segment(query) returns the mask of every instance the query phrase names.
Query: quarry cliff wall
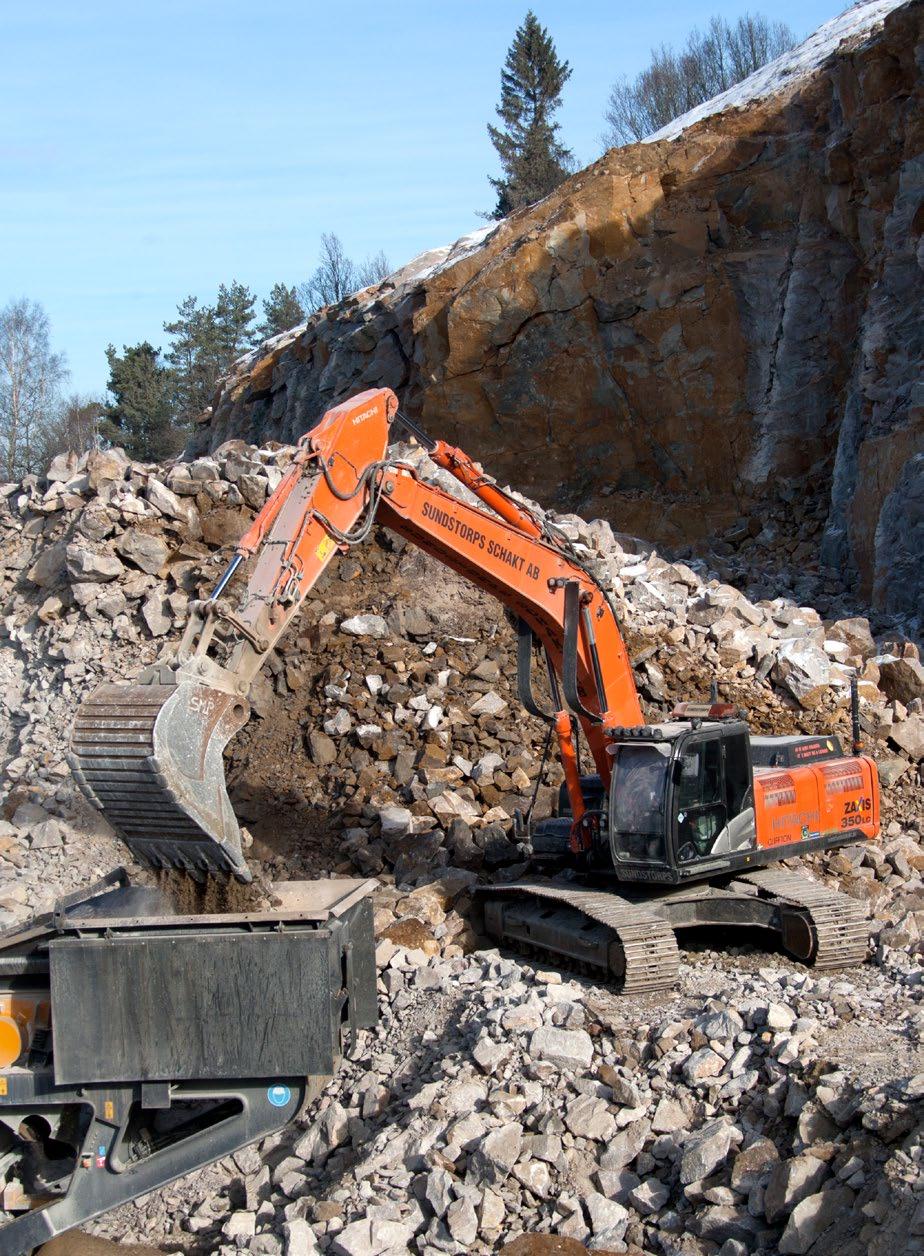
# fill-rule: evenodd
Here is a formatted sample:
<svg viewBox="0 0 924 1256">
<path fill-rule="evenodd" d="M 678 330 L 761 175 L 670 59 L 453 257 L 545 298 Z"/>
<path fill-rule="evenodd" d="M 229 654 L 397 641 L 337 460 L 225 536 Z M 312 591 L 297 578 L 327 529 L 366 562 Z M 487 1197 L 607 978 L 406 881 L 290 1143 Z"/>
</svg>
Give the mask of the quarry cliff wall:
<svg viewBox="0 0 924 1256">
<path fill-rule="evenodd" d="M 438 435 L 461 444 L 493 472 L 545 503 L 607 518 L 616 527 L 674 547 L 717 534 L 744 515 L 757 522 L 782 489 L 794 503 L 824 501 L 823 560 L 855 580 L 858 595 L 887 612 L 924 615 L 924 410 L 921 405 L 924 140 L 921 76 L 923 3 L 912 0 L 794 76 L 777 93 L 698 121 L 673 139 L 612 150 L 545 199 L 447 250 L 438 250 L 267 344 L 238 363 L 200 423 L 191 451 L 199 454 L 231 438 L 293 441 L 332 403 L 362 388 L 385 385 L 397 390 L 405 411 Z"/>
</svg>

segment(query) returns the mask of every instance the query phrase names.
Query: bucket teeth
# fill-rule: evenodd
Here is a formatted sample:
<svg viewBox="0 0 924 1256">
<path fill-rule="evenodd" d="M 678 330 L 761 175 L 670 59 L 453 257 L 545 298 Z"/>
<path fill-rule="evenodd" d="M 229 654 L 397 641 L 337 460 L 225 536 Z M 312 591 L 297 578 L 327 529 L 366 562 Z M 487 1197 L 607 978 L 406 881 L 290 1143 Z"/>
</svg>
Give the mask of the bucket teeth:
<svg viewBox="0 0 924 1256">
<path fill-rule="evenodd" d="M 140 861 L 154 868 L 176 868 L 193 873 L 230 873 L 242 880 L 251 880 L 242 852 L 240 830 L 226 791 L 222 753 L 227 742 L 247 720 L 248 710 L 244 700 L 183 678 L 173 685 L 103 685 L 87 697 L 77 711 L 68 756 L 74 776 L 86 796 L 105 816 Z"/>
</svg>

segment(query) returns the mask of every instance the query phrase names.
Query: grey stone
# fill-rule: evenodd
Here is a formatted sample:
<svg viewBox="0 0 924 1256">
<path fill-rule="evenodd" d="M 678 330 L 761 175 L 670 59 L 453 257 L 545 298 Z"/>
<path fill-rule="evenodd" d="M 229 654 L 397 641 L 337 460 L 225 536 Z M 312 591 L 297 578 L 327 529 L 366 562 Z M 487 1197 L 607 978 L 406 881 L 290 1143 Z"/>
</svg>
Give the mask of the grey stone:
<svg viewBox="0 0 924 1256">
<path fill-rule="evenodd" d="M 565 1030 L 543 1025 L 532 1034 L 529 1045 L 529 1054 L 535 1060 L 547 1060 L 563 1068 L 579 1072 L 585 1071 L 590 1066 L 593 1056 L 593 1045 L 589 1034 L 583 1030 Z"/>
<path fill-rule="evenodd" d="M 39 553 L 35 561 L 27 570 L 26 577 L 31 583 L 42 588 L 52 588 L 61 580 L 65 572 L 67 547 L 63 541 L 42 549 Z"/>
<path fill-rule="evenodd" d="M 446 1226 L 453 1239 L 465 1247 L 470 1247 L 476 1240 L 479 1228 L 478 1219 L 474 1206 L 469 1198 L 465 1197 L 453 1201 L 449 1206 L 445 1215 Z"/>
<path fill-rule="evenodd" d="M 595 1141 L 608 1140 L 616 1131 L 616 1120 L 603 1100 L 589 1095 L 583 1095 L 567 1104 L 564 1118 L 566 1126 L 575 1136 Z"/>
<path fill-rule="evenodd" d="M 78 458 L 76 454 L 70 451 L 57 454 L 50 462 L 45 474 L 46 480 L 50 483 L 66 482 L 71 479 L 76 470 Z"/>
<path fill-rule="evenodd" d="M 656 1133 L 671 1133 L 689 1128 L 689 1117 L 679 1100 L 664 1095 L 659 1101 L 652 1119 L 651 1128 Z"/>
<path fill-rule="evenodd" d="M 636 1187 L 629 1192 L 629 1200 L 637 1212 L 644 1216 L 660 1211 L 666 1204 L 670 1196 L 670 1190 L 668 1186 L 656 1178 L 651 1177 L 644 1180 Z"/>
<path fill-rule="evenodd" d="M 855 1198 L 854 1193 L 849 1187 L 841 1186 L 807 1196 L 794 1207 L 779 1242 L 778 1251 L 785 1256 L 803 1256 L 826 1230 L 843 1223 L 850 1213 Z"/>
<path fill-rule="evenodd" d="M 387 806 L 379 809 L 378 814 L 383 838 L 403 837 L 411 830 L 413 823 L 413 815 L 409 809 L 398 806 Z"/>
<path fill-rule="evenodd" d="M 683 1145 L 680 1167 L 680 1181 L 686 1185 L 706 1178 L 724 1162 L 734 1142 L 741 1139 L 740 1131 L 726 1121 L 719 1119 L 708 1123 L 688 1136 Z"/>
<path fill-rule="evenodd" d="M 889 740 L 913 760 L 917 762 L 924 758 L 924 719 L 920 715 L 912 714 L 905 719 L 893 724 L 889 730 Z"/>
<path fill-rule="evenodd" d="M 409 1248 L 415 1232 L 411 1226 L 392 1220 L 363 1218 L 347 1225 L 334 1238 L 328 1250 L 336 1256 L 377 1256 L 392 1249 L 403 1251 Z"/>
<path fill-rule="evenodd" d="M 879 759 L 877 763 L 879 779 L 884 787 L 889 788 L 901 778 L 909 768 L 909 760 L 896 755 L 888 755 Z"/>
<path fill-rule="evenodd" d="M 141 612 L 149 631 L 153 637 L 163 636 L 168 632 L 172 624 L 172 618 L 166 598 L 160 592 L 151 592 L 144 601 Z"/>
<path fill-rule="evenodd" d="M 708 1040 L 719 1040 L 723 1041 L 732 1039 L 745 1028 L 743 1020 L 736 1013 L 729 1009 L 721 1011 L 709 1013 L 698 1018 L 695 1022 L 696 1027 Z"/>
<path fill-rule="evenodd" d="M 804 1155 L 784 1160 L 771 1168 L 764 1195 L 764 1211 L 766 1219 L 771 1224 L 785 1216 L 803 1199 L 816 1192 L 828 1174 L 828 1168 L 825 1162 L 810 1155 Z"/>
<path fill-rule="evenodd" d="M 522 1146 L 523 1134 L 520 1125 L 511 1122 L 489 1132 L 475 1148 L 469 1159 L 469 1167 L 477 1179 L 491 1185 L 498 1185 L 504 1181 L 519 1158 Z"/>
<path fill-rule="evenodd" d="M 193 503 L 183 501 L 160 481 L 153 477 L 148 480 L 146 493 L 147 499 L 161 514 L 190 526 L 197 514 Z"/>
<path fill-rule="evenodd" d="M 44 808 L 37 804 L 29 802 L 22 802 L 16 808 L 12 816 L 12 823 L 18 830 L 27 829 L 41 824 L 50 820 L 50 815 Z"/>
<path fill-rule="evenodd" d="M 483 1072 L 489 1074 L 496 1074 L 502 1071 L 511 1054 L 511 1048 L 509 1044 L 494 1043 L 489 1037 L 482 1037 L 472 1051 L 473 1058 Z"/>
<path fill-rule="evenodd" d="M 470 713 L 477 716 L 482 715 L 497 716 L 507 707 L 508 703 L 493 690 L 489 690 L 473 703 L 469 708 Z"/>
<path fill-rule="evenodd" d="M 621 1170 L 631 1163 L 640 1153 L 651 1130 L 651 1124 L 644 1118 L 627 1126 L 611 1140 L 600 1160 L 601 1168 L 611 1171 Z"/>
<path fill-rule="evenodd" d="M 323 728 L 325 733 L 332 737 L 340 737 L 346 735 L 352 727 L 352 719 L 347 709 L 340 707 L 332 717 L 324 721 Z"/>
<path fill-rule="evenodd" d="M 339 626 L 341 631 L 349 635 L 360 637 L 365 636 L 380 639 L 388 636 L 388 625 L 383 617 L 373 614 L 362 614 L 347 618 L 341 622 Z"/>
<path fill-rule="evenodd" d="M 588 1216 L 592 1233 L 596 1235 L 624 1226 L 628 1221 L 629 1214 L 627 1208 L 595 1191 L 590 1191 L 585 1195 L 583 1200 Z"/>
<path fill-rule="evenodd" d="M 61 847 L 64 843 L 60 825 L 56 820 L 48 819 L 33 826 L 30 831 L 30 848 L 34 850 Z"/>
<path fill-rule="evenodd" d="M 104 552 L 100 553 L 92 551 L 78 542 L 71 542 L 66 548 L 66 560 L 67 570 L 72 579 L 81 582 L 107 582 L 117 578 L 125 571 L 124 564 L 113 554 Z"/>
<path fill-rule="evenodd" d="M 714 1078 L 725 1068 L 725 1060 L 709 1047 L 704 1047 L 693 1052 L 684 1063 L 682 1071 L 684 1077 L 689 1083 L 694 1084 Z"/>
<path fill-rule="evenodd" d="M 437 1217 L 443 1217 L 453 1199 L 452 1189 L 455 1179 L 443 1168 L 433 1168 L 427 1176 L 425 1187 L 425 1199 Z"/>
<path fill-rule="evenodd" d="M 774 679 L 786 689 L 804 708 L 816 705 L 821 690 L 829 685 L 831 676 L 830 662 L 824 650 L 813 644 L 795 639 L 783 641 L 779 648 L 772 673 Z"/>
<path fill-rule="evenodd" d="M 539 1198 L 545 1198 L 549 1196 L 551 1185 L 551 1176 L 548 1164 L 540 1160 L 533 1159 L 525 1162 L 520 1162 L 514 1166 L 513 1175 L 521 1184 Z"/>
<path fill-rule="evenodd" d="M 222 1232 L 229 1240 L 245 1239 L 254 1237 L 256 1229 L 256 1213 L 251 1211 L 235 1211 L 228 1219 L 222 1227 Z"/>
<path fill-rule="evenodd" d="M 143 531 L 137 528 L 130 528 L 115 542 L 115 547 L 121 556 L 138 568 L 150 575 L 157 575 L 165 565 L 170 553 L 170 549 L 163 536 Z"/>
</svg>

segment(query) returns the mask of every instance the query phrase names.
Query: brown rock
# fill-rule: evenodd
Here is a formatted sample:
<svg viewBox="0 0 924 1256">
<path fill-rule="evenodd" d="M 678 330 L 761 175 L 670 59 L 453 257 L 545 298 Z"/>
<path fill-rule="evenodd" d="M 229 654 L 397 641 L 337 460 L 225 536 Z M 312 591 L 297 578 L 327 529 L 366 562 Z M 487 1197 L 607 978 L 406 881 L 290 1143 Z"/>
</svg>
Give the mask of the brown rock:
<svg viewBox="0 0 924 1256">
<path fill-rule="evenodd" d="M 879 662 L 880 687 L 889 699 L 898 701 L 906 705 L 918 698 L 924 696 L 924 666 L 916 658 L 908 657 Z"/>
<path fill-rule="evenodd" d="M 544 1234 L 523 1234 L 499 1249 L 499 1256 L 586 1256 L 587 1247 L 576 1239 Z"/>
<path fill-rule="evenodd" d="M 892 725 L 889 731 L 889 740 L 901 750 L 908 754 L 912 760 L 917 761 L 924 759 L 924 718 L 918 715 L 911 715 L 905 719 Z"/>
<path fill-rule="evenodd" d="M 106 451 L 94 451 L 88 456 L 87 465 L 87 475 L 90 488 L 96 491 L 105 484 L 119 481 L 124 479 L 131 464 L 122 449 L 116 448 Z"/>
<path fill-rule="evenodd" d="M 397 945 L 410 949 L 419 949 L 428 954 L 438 954 L 440 947 L 430 928 L 422 920 L 412 917 L 406 917 L 385 928 L 381 935 Z"/>
<path fill-rule="evenodd" d="M 324 733 L 313 729 L 309 734 L 308 739 L 309 752 L 314 763 L 320 766 L 327 766 L 333 764 L 337 758 L 337 747 L 335 742 Z"/>
</svg>

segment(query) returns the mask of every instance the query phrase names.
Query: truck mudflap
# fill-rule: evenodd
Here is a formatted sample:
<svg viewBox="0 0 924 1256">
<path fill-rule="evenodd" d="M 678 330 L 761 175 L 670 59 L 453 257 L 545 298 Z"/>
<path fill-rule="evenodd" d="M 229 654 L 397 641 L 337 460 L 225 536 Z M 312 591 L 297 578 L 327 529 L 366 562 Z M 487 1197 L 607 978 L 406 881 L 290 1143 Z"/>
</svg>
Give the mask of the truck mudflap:
<svg viewBox="0 0 924 1256">
<path fill-rule="evenodd" d="M 241 832 L 225 787 L 223 748 L 247 721 L 250 707 L 243 698 L 182 677 L 175 684 L 104 684 L 91 693 L 78 708 L 67 758 L 81 790 L 114 827 L 140 862 L 152 868 L 176 868 L 193 874 L 230 873 L 245 883 L 252 879 L 242 852 Z"/>
</svg>

